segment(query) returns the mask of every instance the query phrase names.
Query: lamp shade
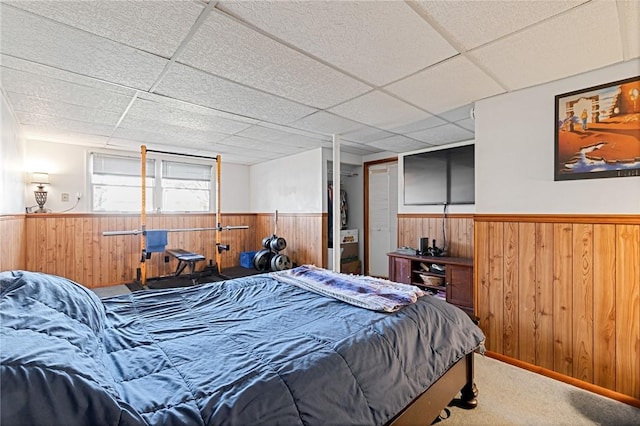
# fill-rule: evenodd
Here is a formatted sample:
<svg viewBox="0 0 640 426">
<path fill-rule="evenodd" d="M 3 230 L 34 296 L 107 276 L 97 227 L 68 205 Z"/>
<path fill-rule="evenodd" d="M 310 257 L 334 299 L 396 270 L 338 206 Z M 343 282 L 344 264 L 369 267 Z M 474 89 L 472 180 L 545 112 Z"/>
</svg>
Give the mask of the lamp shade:
<svg viewBox="0 0 640 426">
<path fill-rule="evenodd" d="M 38 172 L 33 172 L 32 174 L 31 183 L 36 184 L 41 184 L 41 185 L 45 184 L 49 184 L 49 175 L 48 173 Z"/>
</svg>

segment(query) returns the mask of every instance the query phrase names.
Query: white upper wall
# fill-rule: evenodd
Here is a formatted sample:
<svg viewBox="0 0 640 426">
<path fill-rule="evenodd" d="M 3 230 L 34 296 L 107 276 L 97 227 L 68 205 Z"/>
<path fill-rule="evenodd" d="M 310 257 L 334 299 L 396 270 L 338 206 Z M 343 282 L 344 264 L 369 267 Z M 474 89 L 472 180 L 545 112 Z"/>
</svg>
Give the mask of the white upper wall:
<svg viewBox="0 0 640 426">
<path fill-rule="evenodd" d="M 245 165 L 225 163 L 224 155 L 221 155 L 222 166 L 221 169 L 221 194 L 220 207 L 222 213 L 247 213 L 251 212 L 250 199 L 250 195 L 252 186 L 250 180 L 250 167 Z"/>
<path fill-rule="evenodd" d="M 640 61 L 635 60 L 565 79 L 477 102 L 475 106 L 475 126 L 476 213 L 587 214 L 640 214 L 640 177 L 607 178 L 563 181 L 554 182 L 554 97 L 557 95 L 639 75 Z"/>
<path fill-rule="evenodd" d="M 323 185 L 323 165 L 322 148 L 312 150 L 275 160 L 253 165 L 250 168 L 251 212 L 273 212 L 277 211 L 285 213 L 323 213 L 323 197 L 325 193 Z"/>
<path fill-rule="evenodd" d="M 26 145 L 26 154 L 25 171 L 30 172 L 37 171 L 49 173 L 49 185 L 45 185 L 45 189 L 48 193 L 47 200 L 45 207 L 53 212 L 60 212 L 72 208 L 76 201 L 76 194 L 81 193 L 81 199 L 77 207 L 70 211 L 77 213 L 90 211 L 90 202 L 87 191 L 86 159 L 88 148 L 77 145 L 62 144 L 29 140 Z M 26 206 L 36 206 L 33 192 L 36 188 L 35 184 L 27 183 L 25 190 Z M 61 193 L 70 193 L 69 201 L 61 202 Z"/>
<path fill-rule="evenodd" d="M 0 214 L 17 214 L 25 212 L 24 205 L 25 200 L 24 195 L 25 175 L 24 171 L 25 143 L 14 115 L 2 92 L 1 99 L 1 111 L 0 115 L 1 121 L 0 126 L 1 130 L 0 143 Z"/>
</svg>

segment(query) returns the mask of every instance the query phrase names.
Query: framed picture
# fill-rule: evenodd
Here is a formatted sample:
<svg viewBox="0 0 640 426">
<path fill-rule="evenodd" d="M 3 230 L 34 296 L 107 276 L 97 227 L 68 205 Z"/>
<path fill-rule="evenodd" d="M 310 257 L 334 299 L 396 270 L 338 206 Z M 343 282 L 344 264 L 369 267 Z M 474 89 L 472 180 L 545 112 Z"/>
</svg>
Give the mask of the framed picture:
<svg viewBox="0 0 640 426">
<path fill-rule="evenodd" d="M 555 181 L 613 177 L 640 176 L 640 76 L 630 78 L 555 96 Z"/>
</svg>

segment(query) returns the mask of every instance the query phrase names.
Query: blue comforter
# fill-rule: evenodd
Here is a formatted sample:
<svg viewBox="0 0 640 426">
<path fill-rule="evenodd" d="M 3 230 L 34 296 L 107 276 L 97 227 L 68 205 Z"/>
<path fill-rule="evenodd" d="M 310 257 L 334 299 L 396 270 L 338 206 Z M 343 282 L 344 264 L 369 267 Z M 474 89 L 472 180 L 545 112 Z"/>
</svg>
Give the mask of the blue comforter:
<svg viewBox="0 0 640 426">
<path fill-rule="evenodd" d="M 177 425 L 222 424 L 250 425 L 351 424 L 367 425 L 384 424 L 426 389 L 457 361 L 480 345 L 485 337 L 462 311 L 434 297 L 422 297 L 415 303 L 391 314 L 366 310 L 271 279 L 268 274 L 187 288 L 140 292 L 100 300 L 89 290 L 66 279 L 49 275 L 17 271 L 0 273 L 1 424 L 86 425 L 147 424 Z"/>
</svg>

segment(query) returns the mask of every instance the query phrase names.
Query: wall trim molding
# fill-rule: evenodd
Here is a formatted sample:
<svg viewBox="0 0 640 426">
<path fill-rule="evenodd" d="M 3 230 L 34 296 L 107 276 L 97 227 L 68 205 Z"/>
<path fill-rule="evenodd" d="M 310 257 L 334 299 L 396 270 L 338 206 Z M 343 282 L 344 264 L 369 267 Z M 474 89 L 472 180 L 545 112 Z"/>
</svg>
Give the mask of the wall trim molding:
<svg viewBox="0 0 640 426">
<path fill-rule="evenodd" d="M 26 215 L 27 214 L 9 214 L 5 215 L 0 215 L 0 221 L 11 220 L 15 220 L 24 219 Z"/>
<path fill-rule="evenodd" d="M 597 215 L 577 214 L 488 214 L 466 213 L 447 213 L 446 218 L 472 218 L 476 222 L 514 222 L 537 223 L 578 223 L 601 224 L 623 224 L 636 225 L 640 224 L 640 215 L 626 214 L 595 214 Z M 443 213 L 398 213 L 398 218 L 415 218 L 419 219 L 428 218 L 443 218 Z"/>
<path fill-rule="evenodd" d="M 109 217 L 126 218 L 131 217 L 140 218 L 140 213 L 116 213 L 112 212 L 106 213 L 97 213 L 93 212 L 89 213 L 85 212 L 86 213 L 31 213 L 21 215 L 29 219 L 56 218 L 94 218 Z M 210 216 L 215 218 L 216 214 L 215 212 L 186 212 L 182 213 L 147 213 L 146 218 L 164 218 L 181 217 Z M 221 216 L 254 216 L 258 214 L 254 213 L 228 213 L 221 213 Z"/>
<path fill-rule="evenodd" d="M 439 219 L 443 217 L 443 213 L 397 213 L 398 218 L 416 218 L 420 219 L 427 218 L 435 218 Z M 446 213 L 446 218 L 475 218 L 475 213 Z"/>
<path fill-rule="evenodd" d="M 621 224 L 636 225 L 640 224 L 640 215 L 624 214 L 605 214 L 607 215 L 600 214 L 594 215 L 578 214 L 475 214 L 473 219 L 477 222 L 520 222 L 543 223 L 567 223 L 610 224 Z"/>
<path fill-rule="evenodd" d="M 321 213 L 286 213 L 278 212 L 278 216 L 287 217 L 325 217 L 329 214 L 325 212 Z M 271 212 L 273 213 L 250 213 L 257 216 L 269 216 L 273 217 L 275 213 Z"/>
</svg>

